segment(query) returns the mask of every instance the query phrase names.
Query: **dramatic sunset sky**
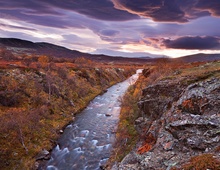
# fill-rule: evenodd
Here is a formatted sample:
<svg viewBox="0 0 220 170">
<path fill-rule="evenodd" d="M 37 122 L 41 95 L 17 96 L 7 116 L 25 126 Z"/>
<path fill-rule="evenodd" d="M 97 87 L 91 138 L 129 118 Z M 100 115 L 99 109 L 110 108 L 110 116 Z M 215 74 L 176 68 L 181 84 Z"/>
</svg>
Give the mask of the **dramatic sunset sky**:
<svg viewBox="0 0 220 170">
<path fill-rule="evenodd" d="M 28 40 L 35 42 L 47 42 L 63 46 L 72 49 L 90 53 L 101 53 L 111 55 L 119 55 L 132 57 L 146 55 L 143 53 L 149 53 L 176 57 L 190 54 L 201 53 L 220 53 L 220 0 L 0 0 L 0 37 L 7 38 L 18 38 Z"/>
</svg>

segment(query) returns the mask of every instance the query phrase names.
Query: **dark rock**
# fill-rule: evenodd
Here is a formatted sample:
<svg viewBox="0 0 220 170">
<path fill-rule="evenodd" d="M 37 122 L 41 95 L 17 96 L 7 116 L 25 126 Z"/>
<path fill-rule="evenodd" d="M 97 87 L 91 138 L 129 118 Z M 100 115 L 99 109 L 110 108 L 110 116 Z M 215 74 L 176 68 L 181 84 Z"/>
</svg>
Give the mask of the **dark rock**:
<svg viewBox="0 0 220 170">
<path fill-rule="evenodd" d="M 110 115 L 111 117 L 111 113 L 106 113 L 105 116 L 109 117 Z"/>
<path fill-rule="evenodd" d="M 143 69 L 142 74 L 146 77 L 147 77 L 152 73 L 152 69 L 148 68 L 147 69 Z"/>
<path fill-rule="evenodd" d="M 143 117 L 139 117 L 139 118 L 135 120 L 135 124 L 137 125 L 142 123 L 142 121 L 143 123 L 145 119 Z"/>
<path fill-rule="evenodd" d="M 169 151 L 167 150 L 172 150 L 173 149 L 174 141 L 170 141 L 164 144 L 163 145 L 164 150 Z"/>
<path fill-rule="evenodd" d="M 50 152 L 45 149 L 44 149 L 34 158 L 37 160 L 49 160 L 50 158 Z"/>
<path fill-rule="evenodd" d="M 194 156 L 205 153 L 212 153 L 218 159 L 220 159 L 220 155 L 215 150 L 220 147 L 220 80 L 216 78 L 189 85 L 178 83 L 183 80 L 161 81 L 151 86 L 149 86 L 143 90 L 143 98 L 139 101 L 138 105 L 142 112 L 142 117 L 139 117 L 135 122 L 136 128 L 141 135 L 146 137 L 136 145 L 142 146 L 142 143 L 146 142 L 150 133 L 155 140 L 153 146 L 149 151 L 141 155 L 139 155 L 134 151 L 128 154 L 117 167 L 119 170 L 130 169 L 170 169 L 175 166 L 175 167 L 179 168 L 189 159 Z M 144 132 L 140 130 L 144 128 Z"/>
<path fill-rule="evenodd" d="M 169 109 L 172 105 L 171 103 L 178 100 L 180 95 L 183 91 L 184 90 L 180 84 L 179 85 L 179 81 L 173 81 L 172 83 L 167 81 L 162 81 L 152 86 L 149 86 L 143 90 L 143 96 L 144 96 L 138 104 L 139 108 L 143 111 L 147 118 L 154 120 L 159 119 L 165 111 Z"/>
</svg>

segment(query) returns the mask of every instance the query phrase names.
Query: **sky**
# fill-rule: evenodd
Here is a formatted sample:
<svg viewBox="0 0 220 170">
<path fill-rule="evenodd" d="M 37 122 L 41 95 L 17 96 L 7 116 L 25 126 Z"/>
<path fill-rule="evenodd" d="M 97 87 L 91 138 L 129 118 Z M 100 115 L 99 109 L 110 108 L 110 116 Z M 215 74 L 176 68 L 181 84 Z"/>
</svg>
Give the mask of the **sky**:
<svg viewBox="0 0 220 170">
<path fill-rule="evenodd" d="M 153 55 L 176 57 L 199 53 L 220 53 L 220 0 L 0 0 L 0 37 L 7 38 L 18 38 L 36 42 L 47 42 L 66 47 L 71 49 L 94 54 L 105 54 L 115 56 L 119 55 L 130 57 L 143 57 L 152 54 L 151 57 L 157 57 Z"/>
</svg>

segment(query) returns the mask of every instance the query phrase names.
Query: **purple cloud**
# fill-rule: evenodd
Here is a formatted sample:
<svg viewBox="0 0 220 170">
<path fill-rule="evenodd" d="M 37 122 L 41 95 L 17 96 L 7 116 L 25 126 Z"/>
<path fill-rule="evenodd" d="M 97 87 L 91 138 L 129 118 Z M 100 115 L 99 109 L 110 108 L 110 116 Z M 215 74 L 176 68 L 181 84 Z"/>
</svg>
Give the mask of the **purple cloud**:
<svg viewBox="0 0 220 170">
<path fill-rule="evenodd" d="M 37 31 L 36 29 L 32 28 L 24 27 L 11 25 L 9 24 L 0 24 L 1 27 L 10 28 L 19 29 L 24 30 Z"/>
<path fill-rule="evenodd" d="M 184 13 L 180 8 L 176 2 L 177 1 L 169 0 L 164 1 L 158 0 L 138 0 L 138 3 L 137 1 L 127 0 L 112 0 L 114 4 L 117 9 L 124 10 L 137 15 L 152 19 L 155 21 L 163 21 L 167 22 L 167 21 L 171 22 L 174 21 L 183 22 L 187 22 L 187 20 L 184 16 Z"/>
<path fill-rule="evenodd" d="M 116 48 L 116 51 L 125 50 L 132 51 L 154 49 L 155 53 L 162 52 L 163 48 L 176 49 L 188 49 L 189 52 L 192 49 L 218 49 L 220 33 L 219 29 L 220 25 L 219 19 L 220 13 L 220 0 L 214 0 L 210 1 L 204 0 L 116 0 L 68 0 L 64 1 L 56 0 L 26 0 L 18 1 L 12 0 L 0 1 L 0 23 L 1 30 L 0 35 L 6 37 L 15 37 L 23 39 L 34 40 L 47 41 L 51 43 L 55 43 L 80 50 L 83 49 L 89 49 L 90 52 L 98 48 L 103 49 L 109 49 Z M 138 48 L 139 45 L 144 48 Z"/>
<path fill-rule="evenodd" d="M 48 15 L 44 14 L 39 11 L 39 14 L 32 13 L 32 15 L 28 14 L 26 14 L 26 10 L 28 9 L 11 9 L 5 10 L 7 9 L 1 9 L 1 6 L 0 9 L 0 14 L 1 18 L 13 20 L 18 21 L 24 21 L 28 23 L 50 27 L 61 28 L 75 27 L 76 28 L 84 28 L 83 24 L 80 21 L 84 19 L 84 17 L 76 14 L 74 15 L 73 13 L 72 16 L 74 18 L 70 18 L 70 16 L 64 14 L 55 16 L 53 15 Z"/>
<path fill-rule="evenodd" d="M 8 1 L 0 2 L 0 9 L 3 10 L 14 10 L 18 12 L 19 11 L 24 15 L 29 15 L 46 16 L 50 15 L 55 17 L 56 16 L 61 16 L 64 14 L 59 10 L 67 10 L 70 12 L 76 12 L 80 14 L 82 14 L 88 17 L 101 20 L 112 21 L 124 21 L 128 20 L 137 19 L 140 17 L 127 12 L 115 9 L 113 4 L 111 1 L 107 0 L 95 0 L 97 1 L 91 0 L 84 0 L 70 1 L 72 0 L 66 1 L 51 0 L 37 1 L 32 1 L 26 0 L 20 1 L 6 0 Z"/>
<path fill-rule="evenodd" d="M 139 17 L 130 13 L 129 13 L 126 11 L 122 11 L 115 9 L 113 4 L 111 1 L 107 0 L 86 0 L 68 1 L 68 3 L 64 3 L 63 1 L 52 0 L 47 0 L 48 4 L 52 5 L 52 6 L 64 9 L 67 9 L 87 16 L 92 18 L 97 19 L 109 21 L 123 21 L 135 19 L 138 19 Z"/>
<path fill-rule="evenodd" d="M 104 29 L 105 30 L 101 30 L 100 33 L 101 34 L 105 36 L 114 36 L 118 34 L 120 32 L 116 30 Z"/>
<path fill-rule="evenodd" d="M 24 0 L 20 1 L 6 0 L 8 1 L 4 1 L 0 2 L 0 9 L 3 10 L 9 10 L 21 11 L 21 13 L 29 15 L 35 15 L 33 14 L 42 15 L 62 15 L 61 13 L 55 10 L 49 5 L 43 1 L 36 1 Z"/>
<path fill-rule="evenodd" d="M 197 8 L 199 10 L 203 11 L 207 11 L 213 15 L 214 16 L 218 16 L 219 18 L 220 14 L 220 1 L 218 0 L 213 0 L 209 1 L 205 0 L 199 0 L 197 4 L 196 3 L 195 8 Z"/>
<path fill-rule="evenodd" d="M 143 17 L 150 18 L 155 21 L 166 22 L 174 22 L 183 23 L 187 22 L 192 19 L 199 18 L 199 17 L 212 15 L 216 16 L 220 16 L 220 1 L 218 0 L 209 1 L 205 0 L 151 0 L 140 0 L 136 1 L 130 0 L 112 0 L 115 6 L 115 8 L 129 12 Z"/>
<path fill-rule="evenodd" d="M 194 37 L 190 37 L 186 36 L 188 37 L 181 37 L 174 40 L 166 39 L 164 39 L 162 43 L 166 48 L 181 49 L 191 49 L 189 50 L 196 49 L 200 50 L 213 49 L 220 49 L 220 38 L 218 37 L 213 37 L 209 36 L 201 37 L 198 36 Z"/>
</svg>

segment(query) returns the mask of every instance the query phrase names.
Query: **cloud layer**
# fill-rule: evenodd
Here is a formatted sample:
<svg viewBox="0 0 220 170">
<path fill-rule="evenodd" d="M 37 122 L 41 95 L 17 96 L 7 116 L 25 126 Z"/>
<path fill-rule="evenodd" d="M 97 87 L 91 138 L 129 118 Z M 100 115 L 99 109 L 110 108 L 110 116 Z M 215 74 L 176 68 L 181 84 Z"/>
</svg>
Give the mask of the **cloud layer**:
<svg viewBox="0 0 220 170">
<path fill-rule="evenodd" d="M 195 52 L 192 50 L 218 50 L 220 33 L 219 29 L 220 25 L 220 0 L 214 0 L 210 1 L 204 0 L 114 0 L 68 0 L 64 1 L 54 0 L 40 0 L 36 1 L 24 0 L 20 1 L 9 0 L 0 2 L 0 37 L 12 37 L 21 38 L 33 41 L 46 41 L 78 50 L 86 52 L 99 52 L 100 50 L 115 53 L 112 51 L 130 52 L 146 52 L 151 52 L 155 54 L 161 54 L 165 53 L 169 50 L 185 50 Z M 185 51 L 180 51 L 179 54 Z"/>
<path fill-rule="evenodd" d="M 220 49 L 220 38 L 208 36 L 204 37 L 195 36 L 197 37 L 181 37 L 174 40 L 171 40 L 167 39 L 163 40 L 163 44 L 166 48 L 183 49 L 197 49 L 201 50 L 212 49 Z"/>
<path fill-rule="evenodd" d="M 117 9 L 129 12 L 130 13 L 138 15 L 142 17 L 150 18 L 155 21 L 166 22 L 176 22 L 181 23 L 188 22 L 192 19 L 194 19 L 205 16 L 220 16 L 220 1 L 218 0 L 206 1 L 208 0 L 153 0 L 140 0 L 136 1 L 130 0 L 112 0 L 112 1 Z"/>
</svg>

